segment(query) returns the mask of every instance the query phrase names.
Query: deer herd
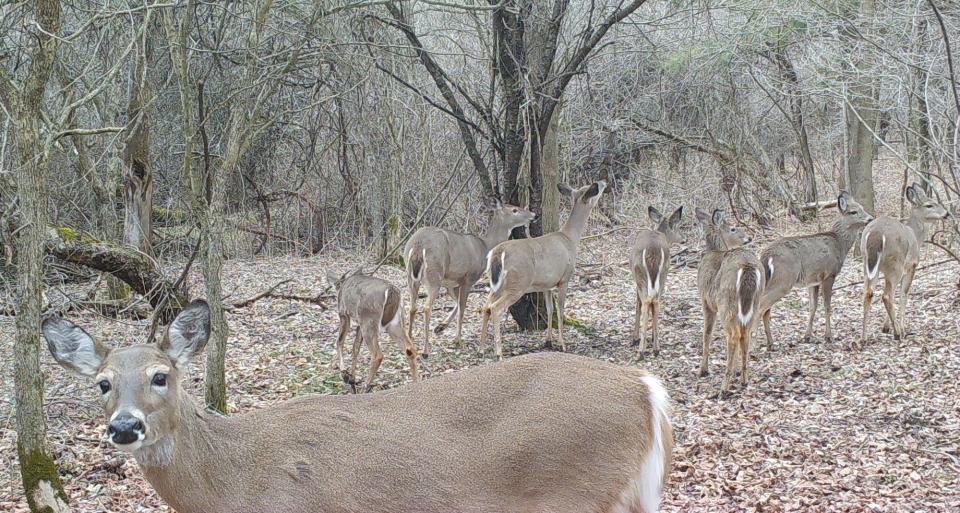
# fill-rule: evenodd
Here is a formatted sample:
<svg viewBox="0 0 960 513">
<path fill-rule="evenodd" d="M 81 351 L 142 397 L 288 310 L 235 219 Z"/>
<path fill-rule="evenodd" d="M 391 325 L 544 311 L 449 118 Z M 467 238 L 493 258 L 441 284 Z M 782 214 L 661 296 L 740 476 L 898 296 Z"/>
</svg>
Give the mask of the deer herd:
<svg viewBox="0 0 960 513">
<path fill-rule="evenodd" d="M 333 364 L 353 386 L 360 345 L 366 343 L 372 359 L 364 388 L 369 391 L 384 356 L 377 340 L 383 329 L 408 359 L 414 385 L 371 394 L 301 396 L 255 411 L 227 417 L 206 411 L 180 386 L 190 361 L 202 352 L 210 333 L 209 308 L 201 299 L 190 304 L 174 319 L 160 343 L 110 349 L 67 320 L 50 316 L 42 324 L 52 357 L 66 368 L 94 380 L 108 419 L 107 436 L 113 445 L 132 454 L 159 495 L 179 512 L 568 512 L 651 513 L 659 510 L 663 486 L 670 471 L 673 440 L 667 392 L 659 379 L 639 369 L 562 353 L 530 354 L 420 381 L 413 334 L 420 288 L 425 288 L 422 359 L 430 357 L 431 313 L 442 286 L 457 304 L 436 333 L 457 317 L 456 343 L 463 345 L 463 323 L 469 292 L 486 272 L 490 289 L 482 311 L 480 346 L 485 347 L 491 320 L 495 356 L 503 360 L 501 323 L 504 312 L 528 292 L 546 293 L 547 339 L 565 350 L 563 331 L 566 296 L 585 226 L 607 183 L 599 181 L 577 189 L 559 187 L 574 206 L 562 229 L 537 238 L 508 240 L 512 230 L 528 225 L 536 216 L 521 207 L 490 201 L 488 230 L 481 236 L 428 227 L 416 231 L 403 250 L 410 298 L 407 317 L 400 289 L 386 280 L 366 275 L 327 276 L 337 289 L 339 330 Z M 726 341 L 726 368 L 720 391 L 724 396 L 737 375 L 746 387 L 751 333 L 762 318 L 768 349 L 773 349 L 770 309 L 794 287 L 808 288 L 811 314 L 804 339 L 810 339 L 818 302 L 822 295 L 826 320 L 825 340 L 830 341 L 833 285 L 851 247 L 859 240 L 864 264 L 863 328 L 860 345 L 866 340 L 874 283 L 884 274 L 883 302 L 888 317 L 883 328 L 897 339 L 904 337 L 907 300 L 929 225 L 950 215 L 916 183 L 905 190 L 912 212 L 906 224 L 884 215 L 875 219 L 845 191 L 836 198 L 839 216 L 828 232 L 778 239 L 757 255 L 744 246 L 752 240 L 721 211 L 695 210 L 706 243 L 696 274 L 704 321 L 700 375 L 707 376 L 712 329 L 719 318 Z M 681 241 L 682 206 L 666 218 L 652 206 L 647 211 L 654 228 L 639 231 L 628 259 L 636 287 L 636 312 L 632 336 L 641 358 L 647 350 L 647 324 L 653 356 L 660 353 L 660 316 L 671 267 L 671 247 Z M 353 322 L 356 326 L 350 372 L 344 368 L 343 350 Z M 901 294 L 898 309 L 893 305 L 897 286 Z"/>
</svg>

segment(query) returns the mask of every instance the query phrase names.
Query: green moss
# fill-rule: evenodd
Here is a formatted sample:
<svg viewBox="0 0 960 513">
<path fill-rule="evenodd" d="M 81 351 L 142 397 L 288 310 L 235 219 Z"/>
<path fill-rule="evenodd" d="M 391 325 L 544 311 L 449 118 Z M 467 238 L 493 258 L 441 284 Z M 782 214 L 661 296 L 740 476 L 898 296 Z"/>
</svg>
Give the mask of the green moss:
<svg viewBox="0 0 960 513">
<path fill-rule="evenodd" d="M 127 284 L 119 280 L 112 279 L 108 281 L 108 294 L 111 300 L 124 300 L 129 298 L 131 294 L 131 287 Z"/>
<path fill-rule="evenodd" d="M 37 493 L 43 482 L 49 483 L 57 499 L 61 500 L 66 505 L 68 501 L 68 497 L 64 491 L 54 463 L 53 459 L 40 449 L 36 449 L 28 451 L 18 441 L 18 455 L 25 496 L 30 510 L 35 513 L 56 513 L 51 506 L 36 503 Z"/>
<path fill-rule="evenodd" d="M 87 233 L 64 226 L 59 226 L 54 228 L 58 237 L 65 242 L 70 242 L 74 243 L 78 242 L 83 243 L 97 243 L 100 241 Z"/>
</svg>

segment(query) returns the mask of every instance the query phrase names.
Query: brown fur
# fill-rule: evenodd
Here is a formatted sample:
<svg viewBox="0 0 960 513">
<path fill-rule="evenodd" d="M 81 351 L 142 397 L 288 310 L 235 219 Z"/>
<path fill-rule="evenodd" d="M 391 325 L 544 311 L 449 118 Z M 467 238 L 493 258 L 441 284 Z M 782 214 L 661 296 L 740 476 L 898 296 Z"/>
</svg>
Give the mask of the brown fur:
<svg viewBox="0 0 960 513">
<path fill-rule="evenodd" d="M 184 377 L 176 363 L 180 345 L 166 352 L 153 345 L 132 346 L 98 355 L 89 336 L 74 334 L 68 329 L 44 331 L 55 357 L 65 366 L 80 366 L 88 377 L 109 370 L 117 400 L 103 400 L 107 419 L 120 408 L 137 408 L 145 415 L 147 436 L 133 453 L 151 485 L 168 504 L 180 513 L 322 513 L 336 512 L 395 513 L 537 511 L 586 512 L 637 511 L 631 485 L 641 474 L 646 456 L 653 448 L 653 430 L 659 428 L 664 448 L 664 477 L 670 473 L 672 433 L 666 412 L 655 415 L 651 398 L 654 391 L 645 372 L 584 357 L 553 353 L 529 355 L 440 376 L 425 382 L 373 394 L 337 396 L 308 395 L 228 417 L 207 412 L 178 385 Z M 151 390 L 149 369 L 157 364 L 169 367 L 169 388 L 163 394 Z M 70 362 L 78 339 L 88 357 L 85 362 Z M 201 354 L 209 329 L 200 343 L 189 348 L 192 357 Z"/>
<path fill-rule="evenodd" d="M 653 351 L 654 355 L 659 354 L 659 320 L 661 305 L 661 299 L 665 290 L 670 268 L 669 262 L 671 245 L 681 240 L 677 229 L 681 220 L 683 207 L 677 208 L 669 218 L 664 218 L 652 205 L 648 210 L 648 215 L 656 229 L 643 229 L 638 232 L 630 257 L 631 266 L 636 288 L 636 306 L 633 335 L 632 339 L 638 346 L 638 356 L 642 356 L 646 347 L 646 337 L 647 319 L 650 319 Z"/>
<path fill-rule="evenodd" d="M 509 237 L 512 229 L 528 224 L 536 217 L 533 213 L 519 207 L 490 200 L 487 205 L 490 210 L 489 226 L 483 236 L 461 233 L 434 227 L 420 228 L 405 245 L 404 255 L 407 260 L 410 301 L 408 336 L 412 337 L 416 319 L 418 298 L 421 285 L 426 289 L 426 299 L 423 311 L 424 327 L 423 356 L 428 357 L 430 350 L 430 317 L 441 287 L 446 287 L 448 294 L 457 301 L 456 307 L 445 320 L 435 328 L 438 335 L 457 315 L 457 333 L 455 341 L 462 346 L 463 321 L 470 289 L 482 276 L 487 264 L 486 256 L 492 248 Z"/>
<path fill-rule="evenodd" d="M 867 268 L 871 270 L 876 269 L 880 256 L 881 251 L 883 248 L 883 235 L 878 231 L 874 231 L 869 233 L 868 237 L 866 239 L 865 249 L 862 253 L 865 255 Z"/>
</svg>

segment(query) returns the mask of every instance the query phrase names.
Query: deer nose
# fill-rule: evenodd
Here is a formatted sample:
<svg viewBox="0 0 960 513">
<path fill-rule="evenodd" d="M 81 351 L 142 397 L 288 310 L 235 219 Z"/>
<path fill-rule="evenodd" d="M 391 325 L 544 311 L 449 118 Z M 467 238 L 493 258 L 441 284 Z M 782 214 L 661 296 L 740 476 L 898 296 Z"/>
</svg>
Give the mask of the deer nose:
<svg viewBox="0 0 960 513">
<path fill-rule="evenodd" d="M 123 445 L 130 444 L 139 441 L 145 430 L 144 426 L 141 420 L 129 414 L 123 413 L 114 418 L 110 423 L 108 427 L 108 436 L 114 444 Z"/>
</svg>

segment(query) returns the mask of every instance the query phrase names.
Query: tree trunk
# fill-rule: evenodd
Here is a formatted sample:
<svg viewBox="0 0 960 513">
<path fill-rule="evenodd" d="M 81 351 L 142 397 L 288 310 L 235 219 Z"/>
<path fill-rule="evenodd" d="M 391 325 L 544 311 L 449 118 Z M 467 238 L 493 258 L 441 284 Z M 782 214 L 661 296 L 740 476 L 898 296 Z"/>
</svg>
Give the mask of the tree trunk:
<svg viewBox="0 0 960 513">
<path fill-rule="evenodd" d="M 123 239 L 124 243 L 152 256 L 152 203 L 154 187 L 150 151 L 150 116 L 148 111 L 152 96 L 148 75 L 153 53 L 153 28 L 145 31 L 141 52 L 137 52 L 136 63 L 132 78 L 133 84 L 127 107 L 127 118 L 135 121 L 133 132 L 127 139 L 123 152 L 124 172 L 124 208 Z M 151 24 L 152 10 L 147 10 L 143 23 Z"/>
<path fill-rule="evenodd" d="M 543 186 L 542 203 L 542 233 L 549 233 L 558 231 L 560 227 L 559 217 L 560 203 L 560 194 L 558 188 L 560 182 L 559 149 L 558 135 L 561 106 L 558 106 L 551 119 L 547 132 L 543 147 L 542 169 L 541 170 Z"/>
<path fill-rule="evenodd" d="M 846 155 L 846 182 L 851 194 L 867 211 L 875 214 L 875 196 L 873 176 L 873 164 L 877 151 L 874 135 L 877 129 L 879 88 L 875 78 L 869 74 L 869 62 L 856 62 L 852 69 L 853 77 L 845 90 L 845 122 L 848 145 Z M 863 0 L 860 6 L 860 18 L 871 24 L 876 13 L 874 0 Z"/>
<path fill-rule="evenodd" d="M 17 187 L 23 224 L 15 240 L 18 291 L 15 339 L 13 343 L 17 438 L 17 449 L 24 494 L 31 512 L 69 512 L 66 495 L 46 443 L 46 427 L 43 409 L 43 374 L 40 367 L 40 324 L 44 251 L 43 242 L 48 210 L 46 186 L 52 138 L 41 139 L 41 111 L 44 94 L 56 60 L 61 13 L 59 2 L 48 0 L 37 1 L 34 13 L 39 30 L 27 28 L 36 42 L 29 56 L 29 69 L 21 90 L 16 90 L 9 80 L 4 69 L 0 67 L 0 100 L 13 119 L 17 161 Z"/>
</svg>

